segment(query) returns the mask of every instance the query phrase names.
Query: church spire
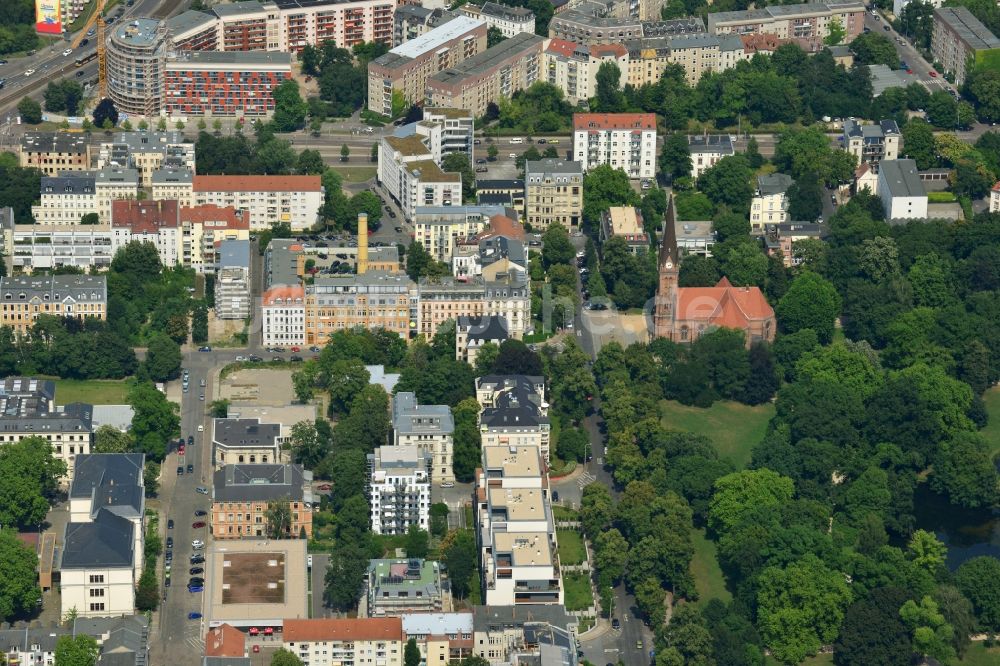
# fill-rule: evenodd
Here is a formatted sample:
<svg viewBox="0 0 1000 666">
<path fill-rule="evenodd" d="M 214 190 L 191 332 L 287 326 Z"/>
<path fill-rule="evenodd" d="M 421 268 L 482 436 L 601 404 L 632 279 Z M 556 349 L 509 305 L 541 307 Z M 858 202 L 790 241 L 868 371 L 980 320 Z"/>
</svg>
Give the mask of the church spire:
<svg viewBox="0 0 1000 666">
<path fill-rule="evenodd" d="M 679 267 L 675 223 L 676 214 L 673 197 L 670 197 L 665 215 L 662 233 L 663 237 L 658 260 L 659 278 L 654 307 L 654 336 L 673 339 L 678 286 L 679 282 Z"/>
</svg>

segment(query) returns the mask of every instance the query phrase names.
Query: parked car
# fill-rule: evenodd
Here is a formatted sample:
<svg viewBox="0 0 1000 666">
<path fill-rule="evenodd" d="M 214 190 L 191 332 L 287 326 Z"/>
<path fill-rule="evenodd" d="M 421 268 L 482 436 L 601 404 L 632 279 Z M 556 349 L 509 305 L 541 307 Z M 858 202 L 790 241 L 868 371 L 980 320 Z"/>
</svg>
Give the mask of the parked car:
<svg viewBox="0 0 1000 666">
<path fill-rule="evenodd" d="M 200 549 L 204 547 L 204 542 L 200 540 L 196 539 L 192 540 L 191 544 L 192 548 L 196 549 Z"/>
<path fill-rule="evenodd" d="M 446 481 L 440 484 L 441 489 L 442 488 L 451 488 L 455 486 L 454 482 Z"/>
<path fill-rule="evenodd" d="M 928 73 L 929 76 L 936 79 L 937 75 L 936 71 L 932 70 L 931 69 Z"/>
<path fill-rule="evenodd" d="M 173 519 L 169 519 L 167 523 L 167 529 L 173 529 L 174 527 L 174 521 Z"/>
<path fill-rule="evenodd" d="M 170 550 L 173 546 L 173 538 L 169 536 L 168 536 L 166 540 L 166 548 Z"/>
<path fill-rule="evenodd" d="M 189 612 L 187 616 L 188 620 L 197 620 L 202 618 L 202 614 L 197 612 Z"/>
<path fill-rule="evenodd" d="M 303 357 L 299 355 L 293 355 L 289 358 L 290 362 L 303 362 Z"/>
<path fill-rule="evenodd" d="M 72 53 L 72 49 L 70 48 L 66 48 L 62 53 L 63 57 L 68 56 Z"/>
<path fill-rule="evenodd" d="M 204 432 L 204 426 L 203 424 L 199 424 L 197 429 L 199 433 L 200 432 Z"/>
<path fill-rule="evenodd" d="M 189 575 L 193 575 L 200 574 L 204 572 L 204 569 L 201 567 L 192 567 L 189 571 Z"/>
<path fill-rule="evenodd" d="M 206 523 L 202 521 L 197 521 L 192 524 L 192 528 L 195 529 L 199 529 L 204 528 L 206 527 Z"/>
<path fill-rule="evenodd" d="M 208 490 L 206 487 L 202 486 L 198 486 L 195 491 L 200 494 L 207 495 L 208 495 Z"/>
<path fill-rule="evenodd" d="M 202 586 L 191 586 L 189 585 L 187 589 L 191 593 L 200 593 L 204 591 L 204 587 Z"/>
<path fill-rule="evenodd" d="M 297 346 L 293 346 L 289 349 L 293 353 L 297 353 L 301 351 L 301 348 Z"/>
<path fill-rule="evenodd" d="M 182 476 L 184 474 L 184 470 L 183 466 L 178 466 L 177 469 L 177 474 L 178 476 Z"/>
<path fill-rule="evenodd" d="M 203 510 L 196 510 L 193 514 L 197 517 L 207 516 L 207 512 Z"/>
<path fill-rule="evenodd" d="M 185 446 L 186 445 L 182 444 L 178 447 L 178 451 L 179 455 L 184 455 L 185 453 Z"/>
<path fill-rule="evenodd" d="M 484 173 L 488 172 L 488 168 L 485 166 L 478 166 L 474 169 L 476 173 Z"/>
<path fill-rule="evenodd" d="M 192 435 L 189 435 L 187 439 L 187 444 L 189 445 L 193 445 L 194 443 L 194 439 Z"/>
<path fill-rule="evenodd" d="M 189 586 L 192 585 L 203 585 L 204 583 L 204 578 L 198 577 L 194 577 L 189 580 Z"/>
<path fill-rule="evenodd" d="M 211 352 L 212 348 L 211 347 L 206 345 L 207 346 L 203 346 L 199 347 L 198 351 L 201 352 Z"/>
<path fill-rule="evenodd" d="M 612 621 L 612 628 L 615 630 L 619 630 L 621 626 L 620 620 L 617 618 L 613 618 Z"/>
<path fill-rule="evenodd" d="M 193 464 L 188 464 L 186 470 L 188 474 L 192 474 L 194 473 Z"/>
<path fill-rule="evenodd" d="M 190 564 L 201 564 L 205 562 L 204 556 L 200 554 L 195 554 L 190 557 Z"/>
<path fill-rule="evenodd" d="M 308 348 L 310 352 L 316 353 L 321 351 L 320 347 L 316 346 L 312 346 Z"/>
</svg>

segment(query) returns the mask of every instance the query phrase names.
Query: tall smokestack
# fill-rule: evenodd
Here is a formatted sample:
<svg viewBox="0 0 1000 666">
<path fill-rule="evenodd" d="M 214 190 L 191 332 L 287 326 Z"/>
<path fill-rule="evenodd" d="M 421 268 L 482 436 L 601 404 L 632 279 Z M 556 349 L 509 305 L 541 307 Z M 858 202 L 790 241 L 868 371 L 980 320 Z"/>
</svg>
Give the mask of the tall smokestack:
<svg viewBox="0 0 1000 666">
<path fill-rule="evenodd" d="M 358 214 L 358 242 L 357 265 L 357 274 L 363 274 L 367 272 L 368 268 L 368 237 L 367 214 L 362 212 Z"/>
</svg>

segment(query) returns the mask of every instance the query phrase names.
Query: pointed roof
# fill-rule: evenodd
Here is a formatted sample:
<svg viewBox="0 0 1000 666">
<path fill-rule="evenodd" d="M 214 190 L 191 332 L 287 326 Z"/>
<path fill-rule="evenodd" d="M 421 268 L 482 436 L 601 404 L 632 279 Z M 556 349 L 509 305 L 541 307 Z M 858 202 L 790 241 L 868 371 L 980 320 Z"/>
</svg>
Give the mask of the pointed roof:
<svg viewBox="0 0 1000 666">
<path fill-rule="evenodd" d="M 741 329 L 750 321 L 774 318 L 774 311 L 758 287 L 734 287 L 724 276 L 715 287 L 691 287 L 678 289 L 677 321 L 703 321 L 710 325 Z"/>
<path fill-rule="evenodd" d="M 662 242 L 659 254 L 659 265 L 663 266 L 669 257 L 674 267 L 678 267 L 678 252 L 676 234 L 676 211 L 674 198 L 670 196 L 668 202 L 668 207 L 664 219 L 664 223 L 662 231 Z"/>
<path fill-rule="evenodd" d="M 243 632 L 228 624 L 224 623 L 216 627 L 210 629 L 207 633 L 205 640 L 205 655 L 223 657 L 242 657 L 246 655 L 245 638 Z"/>
</svg>

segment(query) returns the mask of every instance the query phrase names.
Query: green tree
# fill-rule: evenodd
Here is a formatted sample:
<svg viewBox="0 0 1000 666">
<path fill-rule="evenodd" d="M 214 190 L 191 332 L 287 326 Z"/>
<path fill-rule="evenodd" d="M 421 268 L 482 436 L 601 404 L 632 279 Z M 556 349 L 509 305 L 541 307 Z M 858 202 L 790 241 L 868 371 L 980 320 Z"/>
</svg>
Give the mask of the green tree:
<svg viewBox="0 0 1000 666">
<path fill-rule="evenodd" d="M 128 432 L 124 432 L 109 424 L 103 424 L 95 431 L 93 452 L 98 453 L 126 453 L 130 451 L 132 446 L 132 440 Z"/>
<path fill-rule="evenodd" d="M 752 182 L 753 173 L 745 156 L 739 154 L 722 158 L 714 165 L 702 173 L 697 182 L 698 189 L 707 196 L 717 206 L 725 204 L 735 210 L 747 210 L 754 193 Z"/>
<path fill-rule="evenodd" d="M 452 173 L 460 173 L 462 182 L 463 201 L 468 202 L 474 202 L 476 197 L 476 180 L 468 154 L 457 152 L 446 155 L 442 161 L 442 168 L 445 172 Z"/>
<path fill-rule="evenodd" d="M 855 165 L 854 157 L 845 151 L 833 149 L 827 136 L 820 127 L 814 126 L 803 130 L 787 130 L 781 134 L 776 145 L 773 162 L 779 170 L 797 179 L 808 172 L 815 173 L 822 182 L 829 184 L 846 182 L 852 178 Z"/>
<path fill-rule="evenodd" d="M 52 496 L 58 487 L 58 479 L 66 473 L 65 463 L 54 458 L 50 444 L 46 439 L 34 436 L 24 438 L 14 443 L 9 442 L 0 448 L 0 526 L 20 528 L 35 526 L 43 522 L 48 511 L 48 498 Z"/>
<path fill-rule="evenodd" d="M 408 558 L 425 558 L 429 550 L 429 533 L 413 523 L 408 529 L 406 536 L 405 550 Z"/>
<path fill-rule="evenodd" d="M 329 394 L 331 412 L 342 414 L 347 413 L 355 397 L 369 384 L 370 374 L 359 359 L 344 359 L 336 361 L 330 366 L 328 371 L 321 370 L 318 380 L 319 385 L 326 388 Z"/>
<path fill-rule="evenodd" d="M 280 648 L 274 652 L 271 659 L 270 666 L 302 666 L 302 662 L 300 658 L 292 652 L 284 648 Z"/>
<path fill-rule="evenodd" d="M 822 200 L 823 192 L 821 185 L 815 173 L 807 172 L 794 182 L 788 190 L 787 195 L 789 202 L 789 215 L 792 220 L 813 221 L 821 216 L 823 208 Z"/>
<path fill-rule="evenodd" d="M 181 369 L 182 357 L 179 345 L 173 340 L 162 334 L 158 334 L 150 340 L 147 349 L 146 359 L 144 364 L 150 378 L 156 381 L 166 381 L 178 377 Z"/>
<path fill-rule="evenodd" d="M 910 557 L 915 564 L 929 573 L 933 576 L 937 576 L 943 569 L 948 548 L 932 533 L 921 529 L 914 532 L 911 536 L 907 549 Z"/>
<path fill-rule="evenodd" d="M 319 151 L 310 149 L 305 149 L 299 155 L 297 160 L 296 173 L 303 174 L 322 175 L 326 170 L 326 166 Z"/>
<path fill-rule="evenodd" d="M 454 537 L 442 550 L 442 558 L 448 567 L 449 577 L 453 593 L 462 600 L 467 597 L 473 583 L 473 575 L 476 569 L 477 551 L 475 540 L 471 530 L 463 530 L 454 533 Z"/>
<path fill-rule="evenodd" d="M 448 518 L 450 511 L 447 504 L 442 502 L 437 502 L 432 505 L 430 509 L 430 530 L 432 535 L 437 538 L 442 538 L 447 534 L 448 528 Z"/>
<path fill-rule="evenodd" d="M 618 112 L 624 109 L 625 105 L 624 96 L 621 91 L 621 72 L 617 64 L 612 61 L 604 61 L 600 65 L 596 74 L 596 96 L 591 102 L 591 108 L 596 112 Z"/>
<path fill-rule="evenodd" d="M 846 609 L 834 648 L 834 663 L 838 666 L 852 666 L 856 664 L 882 664 L 886 666 L 906 666 L 911 663 L 912 651 L 912 642 L 909 631 L 900 618 L 899 609 L 909 598 L 909 594 L 904 590 L 893 586 L 874 589 L 867 597 L 857 600 Z"/>
<path fill-rule="evenodd" d="M 325 580 L 325 601 L 333 608 L 338 611 L 347 612 L 355 609 L 362 593 L 364 583 L 363 579 L 368 565 L 368 554 L 359 544 L 348 542 L 338 543 L 331 553 Z"/>
<path fill-rule="evenodd" d="M 13 523 L 3 520 L 4 529 L 0 529 L 0 560 L 4 563 L 0 570 L 0 616 L 5 622 L 34 611 L 37 603 L 41 598 L 41 592 L 38 586 L 36 571 L 38 564 L 37 554 L 17 537 L 17 533 L 9 528 Z M 4 502 L 18 500 L 3 492 Z"/>
<path fill-rule="evenodd" d="M 676 132 L 667 136 L 662 147 L 659 158 L 659 168 L 662 173 L 669 174 L 670 178 L 674 179 L 689 176 L 692 171 L 692 163 L 687 136 L 681 132 Z"/>
<path fill-rule="evenodd" d="M 20 114 L 22 122 L 29 124 L 39 124 L 42 120 L 42 112 L 41 105 L 37 102 L 29 97 L 25 96 L 20 101 L 17 106 L 18 112 Z"/>
<path fill-rule="evenodd" d="M 833 17 L 828 24 L 828 33 L 824 39 L 824 43 L 828 46 L 834 46 L 842 43 L 846 35 L 846 31 L 838 17 Z"/>
<path fill-rule="evenodd" d="M 291 538 L 292 515 L 291 515 L 290 500 L 286 497 L 275 500 L 269 502 L 265 514 L 266 528 L 268 538 L 275 539 Z"/>
<path fill-rule="evenodd" d="M 727 532 L 739 524 L 742 519 L 752 511 L 761 507 L 778 507 L 791 499 L 794 491 L 794 481 L 768 469 L 746 470 L 729 474 L 718 479 L 715 484 L 715 491 L 709 505 L 709 526 L 717 532 Z"/>
<path fill-rule="evenodd" d="M 900 609 L 900 615 L 906 625 L 913 633 L 913 647 L 918 653 L 935 659 L 943 663 L 951 663 L 956 657 L 953 641 L 954 628 L 946 622 L 943 614 L 939 612 L 936 602 L 929 596 L 924 596 L 920 601 L 919 605 L 912 599 L 906 601 Z"/>
<path fill-rule="evenodd" d="M 93 637 L 85 634 L 67 635 L 60 636 L 57 642 L 55 652 L 55 661 L 58 666 L 96 666 L 100 650 L 96 641 Z"/>
<path fill-rule="evenodd" d="M 933 167 L 937 164 L 935 142 L 933 132 L 930 124 L 919 118 L 915 118 L 906 123 L 902 130 L 902 136 L 905 155 L 916 161 L 918 169 L 928 169 Z"/>
<path fill-rule="evenodd" d="M 776 313 L 780 329 L 786 333 L 793 333 L 805 329 L 810 329 L 816 332 L 820 340 L 825 343 L 832 339 L 835 318 L 839 315 L 841 307 L 841 298 L 832 284 L 816 273 L 805 272 L 793 281 L 789 289 L 779 302 L 776 309 Z"/>
<path fill-rule="evenodd" d="M 491 48 L 506 40 L 506 38 L 502 33 L 499 28 L 492 26 L 487 29 L 487 48 Z"/>
<path fill-rule="evenodd" d="M 128 398 L 134 412 L 131 431 L 136 444 L 136 451 L 146 453 L 148 459 L 161 463 L 166 453 L 166 442 L 180 433 L 180 423 L 177 404 L 169 401 L 163 393 L 157 390 L 151 382 L 138 382 L 130 391 Z"/>
<path fill-rule="evenodd" d="M 951 438 L 941 443 L 935 453 L 931 477 L 931 485 L 936 491 L 946 494 L 952 504 L 972 508 L 991 506 L 995 504 L 998 494 L 998 475 L 991 451 L 983 437 L 977 433 L 967 432 L 958 432 Z"/>
<path fill-rule="evenodd" d="M 196 344 L 201 344 L 208 341 L 208 311 L 207 306 L 203 303 L 199 303 L 192 311 L 191 331 L 192 341 Z"/>
<path fill-rule="evenodd" d="M 487 157 L 489 161 L 495 161 L 499 154 L 499 150 L 496 145 L 491 143 L 487 149 Z"/>
<path fill-rule="evenodd" d="M 421 653 L 415 638 L 409 638 L 404 649 L 404 666 L 420 666 L 422 659 Z M 499 30 L 495 28 L 490 29 L 499 32 Z"/>
<path fill-rule="evenodd" d="M 958 588 L 972 604 L 979 630 L 993 632 L 1000 630 L 1000 560 L 990 556 L 979 556 L 964 562 L 955 573 L 955 583 Z"/>
<path fill-rule="evenodd" d="M 857 36 L 850 44 L 851 50 L 854 54 L 856 63 L 863 65 L 882 64 L 895 69 L 899 60 L 895 47 L 891 40 L 883 35 L 876 32 L 868 32 Z"/>
<path fill-rule="evenodd" d="M 142 612 L 155 611 L 159 603 L 159 587 L 157 579 L 155 567 L 145 567 L 142 573 L 137 587 L 135 599 L 136 608 Z"/>
<path fill-rule="evenodd" d="M 595 230 L 600 221 L 602 213 L 612 206 L 637 206 L 641 200 L 632 187 L 627 174 L 620 169 L 614 169 L 607 165 L 602 165 L 588 171 L 584 178 L 583 189 L 583 214 L 584 222 Z"/>
<path fill-rule="evenodd" d="M 351 152 L 349 147 L 346 143 L 341 146 L 340 153 L 342 162 L 348 162 Z"/>
<path fill-rule="evenodd" d="M 571 264 L 575 256 L 575 251 L 570 240 L 568 231 L 563 225 L 556 223 L 549 226 L 543 235 L 542 240 L 543 244 L 542 257 L 543 264 L 546 269 L 558 264 Z"/>
<path fill-rule="evenodd" d="M 475 469 L 480 463 L 481 449 L 481 436 L 478 423 L 479 405 L 475 398 L 465 398 L 453 410 L 453 417 L 455 424 L 453 465 L 455 477 L 460 481 L 467 482 L 473 480 Z"/>
<path fill-rule="evenodd" d="M 586 432 L 579 428 L 566 428 L 560 432 L 557 444 L 557 454 L 563 461 L 575 460 L 579 462 L 583 462 L 590 448 L 589 438 Z"/>
<path fill-rule="evenodd" d="M 112 127 L 118 124 L 119 115 L 111 99 L 109 98 L 103 98 L 95 108 L 93 114 L 93 124 L 98 127 L 106 128 L 105 122 L 109 120 Z"/>
<path fill-rule="evenodd" d="M 598 571 L 601 581 L 608 585 L 614 584 L 620 581 L 624 575 L 629 553 L 628 543 L 617 529 L 613 528 L 598 533 L 594 541 L 594 564 Z"/>
<path fill-rule="evenodd" d="M 298 84 L 294 79 L 287 79 L 272 90 L 272 96 L 275 102 L 275 107 L 272 122 L 276 131 L 283 132 L 289 132 L 303 128 L 308 110 L 308 105 L 301 97 Z"/>
<path fill-rule="evenodd" d="M 965 94 L 973 101 L 977 117 L 983 122 L 995 122 L 1000 121 L 1000 73 L 993 69 L 980 67 L 967 74 L 964 89 Z M 995 172 L 1000 170 L 994 168 Z"/>
<path fill-rule="evenodd" d="M 161 467 L 156 461 L 147 461 L 144 466 L 143 479 L 146 497 L 154 497 L 158 495 L 159 485 L 159 480 Z"/>
</svg>

